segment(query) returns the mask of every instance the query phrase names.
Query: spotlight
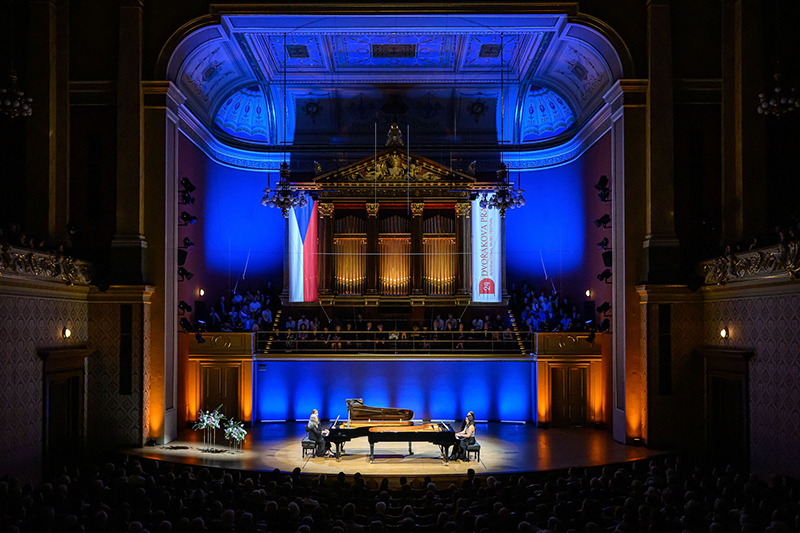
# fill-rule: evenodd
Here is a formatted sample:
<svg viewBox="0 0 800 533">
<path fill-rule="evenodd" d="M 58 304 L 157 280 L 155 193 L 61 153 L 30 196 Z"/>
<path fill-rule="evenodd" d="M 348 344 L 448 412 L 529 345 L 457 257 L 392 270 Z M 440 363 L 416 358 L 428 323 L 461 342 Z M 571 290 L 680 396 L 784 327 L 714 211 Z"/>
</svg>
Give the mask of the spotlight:
<svg viewBox="0 0 800 533">
<path fill-rule="evenodd" d="M 64 339 L 68 339 L 71 335 L 71 331 L 70 329 L 65 327 L 62 331 L 62 336 Z"/>
<path fill-rule="evenodd" d="M 194 246 L 194 244 L 188 237 L 184 237 L 183 242 L 183 247 L 186 248 L 190 248 Z"/>
<path fill-rule="evenodd" d="M 599 313 L 605 314 L 606 313 L 611 309 L 611 305 L 607 301 L 602 304 L 595 309 Z"/>
<path fill-rule="evenodd" d="M 187 177 L 183 177 L 180 182 L 180 184 L 184 189 L 186 191 L 190 193 L 195 191 L 197 189 L 196 188 Z"/>
<path fill-rule="evenodd" d="M 611 221 L 610 215 L 609 214 L 605 214 L 598 219 L 594 221 L 595 224 L 598 228 L 602 226 L 603 228 L 607 228 Z"/>
<path fill-rule="evenodd" d="M 597 246 L 603 249 L 603 250 L 607 250 L 610 244 L 608 237 L 604 237 L 601 241 L 597 243 Z"/>
<path fill-rule="evenodd" d="M 192 311 L 192 307 L 187 303 L 185 301 L 181 300 L 178 305 L 179 310 L 180 310 L 184 312 L 190 312 Z"/>
<path fill-rule="evenodd" d="M 198 331 L 195 335 L 196 342 L 199 344 L 206 342 L 206 339 L 203 338 L 202 333 Z"/>
<path fill-rule="evenodd" d="M 195 202 L 195 198 L 187 191 L 181 191 L 180 195 L 181 199 L 181 204 L 185 205 L 189 205 L 194 203 Z"/>
<path fill-rule="evenodd" d="M 178 270 L 178 275 L 180 278 L 179 282 L 180 281 L 191 280 L 193 276 L 194 275 L 183 267 L 179 267 Z"/>
<path fill-rule="evenodd" d="M 604 319 L 598 326 L 597 330 L 599 331 L 597 332 L 604 332 L 610 329 L 610 323 L 609 319 Z"/>
<path fill-rule="evenodd" d="M 607 280 L 611 278 L 612 274 L 610 269 L 606 268 L 605 270 L 600 273 L 597 277 L 598 280 L 602 282 L 609 283 Z"/>
<path fill-rule="evenodd" d="M 197 219 L 198 218 L 194 216 L 185 211 L 182 211 L 180 215 L 180 220 L 184 222 L 184 225 L 191 225 L 195 223 Z"/>
<path fill-rule="evenodd" d="M 588 343 L 592 344 L 594 341 L 596 337 L 596 333 L 593 331 L 591 331 L 586 339 Z"/>
<path fill-rule="evenodd" d="M 611 190 L 609 189 L 602 189 L 598 195 L 598 197 L 601 201 L 605 203 L 610 201 L 611 197 Z"/>
<path fill-rule="evenodd" d="M 187 318 L 184 317 L 180 319 L 180 326 L 187 332 L 191 332 L 194 330 L 194 326 L 192 324 Z"/>
<path fill-rule="evenodd" d="M 599 191 L 607 188 L 609 181 L 606 175 L 602 175 L 599 180 L 597 184 L 594 187 Z"/>
<path fill-rule="evenodd" d="M 206 332 L 207 330 L 206 326 L 206 322 L 202 320 L 196 320 L 196 325 L 198 332 Z"/>
</svg>

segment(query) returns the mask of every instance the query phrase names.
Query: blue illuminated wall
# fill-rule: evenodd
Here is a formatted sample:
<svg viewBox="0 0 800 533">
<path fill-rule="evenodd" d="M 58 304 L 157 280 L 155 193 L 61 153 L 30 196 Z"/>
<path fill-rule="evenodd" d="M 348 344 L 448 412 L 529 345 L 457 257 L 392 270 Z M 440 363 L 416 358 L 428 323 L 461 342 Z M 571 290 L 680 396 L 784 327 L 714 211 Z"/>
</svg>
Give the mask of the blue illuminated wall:
<svg viewBox="0 0 800 533">
<path fill-rule="evenodd" d="M 596 293 L 594 300 L 610 299 L 610 286 L 598 282 L 596 277 L 604 268 L 598 243 L 605 235 L 611 240 L 611 231 L 596 227 L 594 221 L 605 213 L 611 214 L 611 203 L 601 203 L 594 187 L 601 175 L 611 176 L 611 154 L 610 137 L 607 133 L 578 159 L 568 164 L 552 168 L 522 172 L 520 177 L 527 203 L 523 209 L 508 211 L 506 217 L 506 252 L 508 288 L 511 282 L 526 279 L 537 287 L 546 287 L 547 291 L 551 290 L 551 281 L 544 279 L 544 267 L 559 292 L 573 297 L 578 303 L 586 298 L 582 295 L 586 289 L 591 289 Z M 510 175 L 515 181 L 518 174 L 514 171 Z"/>
<path fill-rule="evenodd" d="M 235 169 L 215 163 L 186 138 L 181 136 L 179 148 L 179 175 L 188 177 L 198 189 L 192 193 L 196 203 L 178 208 L 184 210 L 199 218 L 194 225 L 179 227 L 179 243 L 187 236 L 196 244 L 189 251 L 185 267 L 194 274 L 193 280 L 180 283 L 179 297 L 190 302 L 197 298 L 197 289 L 204 288 L 208 303 L 223 295 L 229 296 L 238 279 L 240 292 L 262 286 L 270 279 L 279 290 L 282 285 L 284 245 L 284 220 L 278 210 L 266 208 L 260 204 L 264 189 L 267 185 L 267 173 Z M 247 265 L 245 279 L 240 279 Z"/>
<path fill-rule="evenodd" d="M 413 409 L 416 419 L 456 420 L 464 417 L 467 411 L 472 410 L 478 419 L 520 421 L 533 421 L 535 395 L 532 391 L 532 362 L 520 361 L 270 361 L 256 363 L 255 420 L 306 420 L 314 407 L 326 418 L 347 417 L 345 398 L 362 398 L 367 405 Z"/>
</svg>

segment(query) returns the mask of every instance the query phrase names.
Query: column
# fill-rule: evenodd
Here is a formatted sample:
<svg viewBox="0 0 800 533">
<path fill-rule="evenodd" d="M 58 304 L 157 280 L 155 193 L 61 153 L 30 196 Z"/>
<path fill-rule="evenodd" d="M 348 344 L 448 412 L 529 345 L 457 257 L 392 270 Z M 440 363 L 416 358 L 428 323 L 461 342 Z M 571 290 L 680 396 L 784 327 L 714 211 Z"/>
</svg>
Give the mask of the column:
<svg viewBox="0 0 800 533">
<path fill-rule="evenodd" d="M 319 272 L 319 280 L 318 291 L 320 295 L 325 294 L 331 294 L 333 290 L 333 259 L 332 254 L 333 248 L 333 232 L 334 224 L 333 220 L 334 204 L 327 202 L 320 202 L 317 207 L 319 216 L 318 242 L 319 260 L 318 266 Z"/>
<path fill-rule="evenodd" d="M 144 236 L 144 141 L 143 137 L 144 117 L 144 105 L 141 81 L 142 45 L 142 0 L 120 0 L 119 59 L 117 86 L 117 199 L 116 233 L 112 241 L 112 270 L 115 283 L 136 284 L 143 282 L 147 243 Z"/>
<path fill-rule="evenodd" d="M 612 113 L 611 141 L 612 145 L 610 182 L 612 190 L 612 246 L 614 253 L 612 269 L 612 307 L 613 311 L 612 372 L 613 396 L 612 400 L 613 438 L 621 443 L 642 436 L 643 421 L 646 417 L 646 381 L 642 378 L 645 367 L 642 363 L 640 306 L 636 286 L 639 282 L 644 260 L 641 246 L 645 238 L 646 200 L 646 157 L 647 148 L 645 132 L 647 119 L 646 104 L 647 80 L 620 80 L 603 96 Z"/>
<path fill-rule="evenodd" d="M 644 241 L 644 278 L 651 283 L 672 283 L 680 270 L 679 243 L 675 234 L 674 215 L 673 84 L 672 45 L 670 11 L 670 0 L 649 0 L 647 4 L 649 82 L 647 88 L 646 137 L 646 235 Z"/>
<path fill-rule="evenodd" d="M 367 294 L 377 294 L 378 278 L 378 213 L 379 203 L 366 203 L 367 217 L 367 244 L 366 248 L 367 254 L 366 262 Z"/>
<path fill-rule="evenodd" d="M 35 0 L 30 2 L 30 13 L 27 75 L 23 85 L 26 94 L 34 99 L 34 114 L 30 117 L 14 119 L 26 121 L 26 143 L 28 152 L 26 173 L 26 203 L 24 231 L 38 237 L 54 238 L 61 243 L 67 243 L 67 226 L 69 214 L 69 95 L 68 84 L 69 24 L 68 3 L 51 0 Z"/>
<path fill-rule="evenodd" d="M 423 217 L 424 203 L 411 203 L 411 210 L 412 214 L 411 235 L 412 267 L 411 278 L 412 276 L 412 294 L 416 295 L 423 294 L 422 285 L 423 267 L 424 263 L 423 252 Z"/>
<path fill-rule="evenodd" d="M 471 220 L 470 221 L 471 205 L 468 201 L 461 203 L 457 203 L 455 207 L 456 221 L 456 232 L 458 257 L 457 264 L 457 294 L 462 295 L 467 295 L 471 293 Z"/>
<path fill-rule="evenodd" d="M 766 215 L 766 204 L 764 184 L 765 154 L 765 117 L 756 113 L 757 95 L 765 91 L 763 72 L 761 3 L 757 0 L 722 0 L 722 180 L 722 231 L 721 236 L 723 243 L 735 243 L 746 239 L 750 240 L 761 232 Z"/>
</svg>

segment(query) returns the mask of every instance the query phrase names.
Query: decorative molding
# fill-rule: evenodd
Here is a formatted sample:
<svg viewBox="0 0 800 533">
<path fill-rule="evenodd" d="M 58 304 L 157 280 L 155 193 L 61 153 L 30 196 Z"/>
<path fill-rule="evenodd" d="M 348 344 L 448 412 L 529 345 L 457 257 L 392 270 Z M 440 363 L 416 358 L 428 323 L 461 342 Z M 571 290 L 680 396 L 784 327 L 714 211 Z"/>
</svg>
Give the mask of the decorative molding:
<svg viewBox="0 0 800 533">
<path fill-rule="evenodd" d="M 92 281 L 92 267 L 90 263 L 67 256 L 54 254 L 12 246 L 8 244 L 1 244 L 0 249 L 0 276 L 9 275 L 39 280 L 45 280 L 55 282 L 62 282 L 69 286 L 76 284 L 81 285 L 89 285 Z"/>
<path fill-rule="evenodd" d="M 762 280 L 772 278 L 787 278 L 795 281 L 800 275 L 800 242 L 789 242 L 756 250 L 734 253 L 701 262 L 699 266 L 700 271 L 706 285 L 721 285 L 745 281 Z"/>
<path fill-rule="evenodd" d="M 319 217 L 323 218 L 327 217 L 329 218 L 333 216 L 334 210 L 334 204 L 329 202 L 321 202 L 317 205 Z"/>
<path fill-rule="evenodd" d="M 455 212 L 457 216 L 463 216 L 470 219 L 471 209 L 471 204 L 467 202 L 460 202 L 455 204 Z"/>
<path fill-rule="evenodd" d="M 378 213 L 379 205 L 379 203 L 366 203 L 365 206 L 366 204 L 367 215 L 370 217 L 377 217 Z"/>
<path fill-rule="evenodd" d="M 412 215 L 413 217 L 422 216 L 424 208 L 425 203 L 410 203 L 411 207 Z"/>
</svg>

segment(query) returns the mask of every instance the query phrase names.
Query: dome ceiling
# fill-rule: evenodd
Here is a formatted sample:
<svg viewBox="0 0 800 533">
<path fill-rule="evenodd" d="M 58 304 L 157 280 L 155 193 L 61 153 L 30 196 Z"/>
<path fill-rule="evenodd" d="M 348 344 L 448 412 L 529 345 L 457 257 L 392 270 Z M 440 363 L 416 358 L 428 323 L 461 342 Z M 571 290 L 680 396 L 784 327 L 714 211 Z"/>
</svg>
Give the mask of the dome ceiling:
<svg viewBox="0 0 800 533">
<path fill-rule="evenodd" d="M 221 17 L 220 24 L 202 27 L 183 40 L 170 59 L 167 75 L 183 93 L 188 110 L 222 142 L 252 144 L 255 148 L 282 144 L 284 132 L 288 143 L 371 144 L 376 122 L 381 132 L 394 117 L 409 127 L 416 142 L 476 142 L 535 143 L 557 136 L 573 137 L 603 104 L 603 96 L 622 73 L 620 63 L 607 41 L 591 28 L 569 23 L 564 15 L 298 16 L 237 15 Z"/>
</svg>

